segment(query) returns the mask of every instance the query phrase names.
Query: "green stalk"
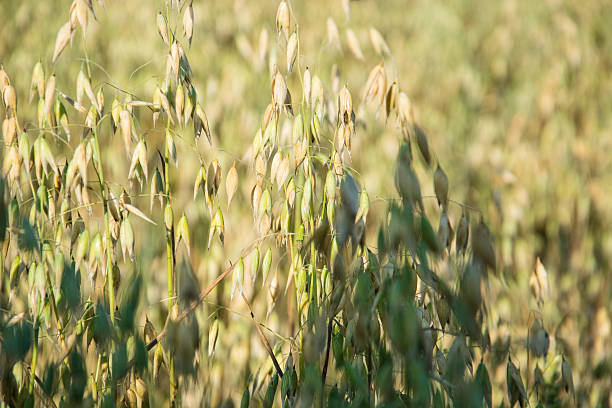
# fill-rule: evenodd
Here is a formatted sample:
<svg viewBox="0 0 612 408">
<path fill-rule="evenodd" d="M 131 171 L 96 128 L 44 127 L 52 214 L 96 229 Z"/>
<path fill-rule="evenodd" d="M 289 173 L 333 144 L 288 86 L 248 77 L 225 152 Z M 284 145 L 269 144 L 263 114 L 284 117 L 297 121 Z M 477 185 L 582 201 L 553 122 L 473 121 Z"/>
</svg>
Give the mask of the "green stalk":
<svg viewBox="0 0 612 408">
<path fill-rule="evenodd" d="M 32 359 L 30 371 L 30 379 L 28 391 L 33 397 L 35 379 L 36 375 L 37 358 L 38 352 L 38 341 L 39 325 L 39 321 L 38 316 L 36 316 L 34 326 L 33 349 L 32 355 Z"/>
<path fill-rule="evenodd" d="M 115 305 L 114 282 L 114 273 L 112 263 L 110 228 L 110 218 L 108 200 L 100 156 L 100 150 L 97 129 L 97 123 L 95 123 L 92 130 L 94 141 L 94 149 L 95 169 L 98 177 L 103 204 L 105 225 L 105 232 L 107 241 L 106 256 L 106 282 L 108 293 L 111 324 L 115 330 Z M 111 376 L 113 372 L 112 353 L 110 353 L 108 360 L 108 369 Z M 114 398 L 116 395 L 116 385 L 113 381 L 111 385 L 111 393 Z M 111 347 L 112 350 L 112 342 Z"/>
<path fill-rule="evenodd" d="M 176 296 L 174 265 L 173 233 L 174 229 L 173 220 L 172 221 L 171 229 L 166 226 L 166 241 L 167 263 L 168 295 L 168 310 L 171 314 L 174 305 Z M 166 205 L 170 205 L 170 193 L 169 170 L 170 165 L 169 156 L 169 149 L 167 139 L 165 142 L 164 165 L 164 177 L 165 181 L 164 186 L 166 201 Z M 171 405 L 174 406 L 175 402 L 175 394 L 177 387 L 175 375 L 174 360 L 173 353 L 169 350 L 170 359 L 169 364 L 170 390 L 170 395 Z M 167 127 L 167 131 L 169 131 L 170 122 L 168 118 Z"/>
<path fill-rule="evenodd" d="M 105 225 L 105 232 L 107 240 L 106 262 L 107 276 L 106 283 L 108 292 L 111 323 L 114 325 L 115 311 L 115 299 L 113 283 L 114 281 L 110 243 L 110 217 L 108 203 L 108 198 L 106 192 L 104 177 L 100 157 L 100 150 L 96 123 L 92 129 L 95 145 L 95 151 L 94 153 L 97 164 L 95 168 L 98 177 L 103 204 Z"/>
</svg>

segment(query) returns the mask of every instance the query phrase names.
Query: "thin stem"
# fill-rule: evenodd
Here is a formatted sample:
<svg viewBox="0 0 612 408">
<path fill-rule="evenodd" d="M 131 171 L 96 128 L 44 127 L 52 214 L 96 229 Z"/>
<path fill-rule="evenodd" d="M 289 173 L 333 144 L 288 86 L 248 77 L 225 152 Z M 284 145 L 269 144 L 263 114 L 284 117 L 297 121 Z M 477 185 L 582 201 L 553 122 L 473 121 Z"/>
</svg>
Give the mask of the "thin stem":
<svg viewBox="0 0 612 408">
<path fill-rule="evenodd" d="M 33 397 L 34 385 L 36 376 L 35 372 L 36 372 L 37 361 L 38 349 L 38 342 L 39 322 L 38 315 L 35 320 L 34 329 L 33 345 L 32 360 L 30 374 L 29 392 Z"/>
<path fill-rule="evenodd" d="M 171 313 L 175 303 L 176 295 L 174 261 L 174 247 L 173 243 L 174 221 L 172 218 L 172 226 L 166 225 L 166 245 L 167 263 L 168 297 L 169 298 L 168 307 L 169 313 Z M 168 140 L 166 140 L 164 154 L 164 186 L 166 201 L 166 205 L 171 205 L 169 170 L 170 166 Z M 171 404 L 174 405 L 177 386 L 175 375 L 174 356 L 170 350 L 169 372 L 170 380 L 170 396 Z M 168 117 L 167 126 L 169 132 L 170 121 Z M 168 133 L 165 138 L 169 138 Z"/>
</svg>

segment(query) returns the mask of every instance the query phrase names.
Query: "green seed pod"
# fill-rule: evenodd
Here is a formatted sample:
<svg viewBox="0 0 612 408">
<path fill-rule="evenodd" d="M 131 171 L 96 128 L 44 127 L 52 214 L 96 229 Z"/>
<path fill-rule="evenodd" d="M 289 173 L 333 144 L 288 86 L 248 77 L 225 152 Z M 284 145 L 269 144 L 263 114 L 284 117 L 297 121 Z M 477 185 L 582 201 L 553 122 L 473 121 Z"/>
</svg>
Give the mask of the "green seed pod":
<svg viewBox="0 0 612 408">
<path fill-rule="evenodd" d="M 430 250 L 436 253 L 441 253 L 441 247 L 438 241 L 437 235 L 434 231 L 432 227 L 427 218 L 423 215 L 421 215 L 421 236 L 424 240 Z"/>
<path fill-rule="evenodd" d="M 270 408 L 273 406 L 274 402 L 275 395 L 278 384 L 279 378 L 277 373 L 275 373 L 270 381 L 268 386 L 266 392 L 263 403 L 263 407 L 266 408 Z"/>
<path fill-rule="evenodd" d="M 262 263 L 262 288 L 265 283 L 267 279 L 267 277 L 270 271 L 272 263 L 272 251 L 270 247 L 266 250 Z"/>
<path fill-rule="evenodd" d="M 283 207 L 281 211 L 281 231 L 286 234 L 290 233 L 291 227 L 291 211 L 290 211 L 288 202 L 285 200 Z"/>
<path fill-rule="evenodd" d="M 301 265 L 297 265 L 297 269 L 296 267 L 297 273 L 296 280 L 298 292 L 301 294 L 305 293 L 306 288 L 306 284 L 308 277 L 308 275 L 305 267 Z"/>
<path fill-rule="evenodd" d="M 76 249 L 74 252 L 74 256 L 77 267 L 81 264 L 80 263 L 84 258 L 88 251 L 89 247 L 89 232 L 86 228 L 79 236 L 77 243 Z"/>
<path fill-rule="evenodd" d="M 311 133 L 313 137 L 314 141 L 314 142 L 319 143 L 321 138 L 320 131 L 320 125 L 319 120 L 317 115 L 313 115 L 311 122 L 310 129 L 311 127 Z"/>
<path fill-rule="evenodd" d="M 260 264 L 260 255 L 259 246 L 256 246 L 253 252 L 251 259 L 251 267 L 250 271 L 251 275 L 251 279 L 254 283 L 256 279 Z"/>
<path fill-rule="evenodd" d="M 167 204 L 164 211 L 164 220 L 166 228 L 167 231 L 171 231 L 173 227 L 173 212 L 172 208 L 170 204 Z"/>
<path fill-rule="evenodd" d="M 189 255 L 190 255 L 190 238 L 189 227 L 187 219 L 184 212 L 178 222 L 177 235 L 176 244 L 182 241 L 185 245 Z"/>
<path fill-rule="evenodd" d="M 305 227 L 303 223 L 301 223 L 298 228 L 297 232 L 296 233 L 296 241 L 299 247 L 302 243 L 303 243 L 305 235 Z"/>
<path fill-rule="evenodd" d="M 9 209 L 9 225 L 13 227 L 14 227 L 19 223 L 20 215 L 20 209 L 19 204 L 16 197 L 14 197 L 11 201 Z"/>
<path fill-rule="evenodd" d="M 271 196 L 269 188 L 266 188 L 263 192 L 259 203 L 258 216 L 260 216 L 264 214 L 264 213 L 269 214 L 270 214 L 271 210 Z"/>
<path fill-rule="evenodd" d="M 250 394 L 248 386 L 247 386 L 242 396 L 240 407 L 243 408 L 248 408 L 249 406 L 250 398 Z"/>
<path fill-rule="evenodd" d="M 298 113 L 295 118 L 294 120 L 293 129 L 293 141 L 302 140 L 304 135 L 304 126 L 303 119 L 301 113 Z"/>
<path fill-rule="evenodd" d="M 244 282 L 244 262 L 242 256 L 237 264 L 234 268 L 233 278 L 233 282 L 231 294 L 231 299 L 233 299 L 234 294 L 237 288 L 240 293 L 242 293 Z"/>
</svg>

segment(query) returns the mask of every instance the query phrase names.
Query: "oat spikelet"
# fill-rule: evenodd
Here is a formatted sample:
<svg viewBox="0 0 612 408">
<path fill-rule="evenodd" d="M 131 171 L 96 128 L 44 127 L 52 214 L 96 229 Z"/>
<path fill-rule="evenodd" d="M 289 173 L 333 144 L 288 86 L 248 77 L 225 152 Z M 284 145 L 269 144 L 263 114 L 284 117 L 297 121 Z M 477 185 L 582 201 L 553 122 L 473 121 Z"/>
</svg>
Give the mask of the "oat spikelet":
<svg viewBox="0 0 612 408">
<path fill-rule="evenodd" d="M 276 72 L 272 81 L 272 86 L 271 84 L 272 92 L 272 97 L 276 112 L 284 105 L 287 95 L 288 91 L 287 86 L 285 80 L 277 66 L 276 68 Z"/>
<path fill-rule="evenodd" d="M 68 44 L 70 40 L 71 36 L 73 32 L 73 28 L 70 22 L 67 22 L 60 28 L 57 35 L 55 47 L 53 55 L 52 62 L 54 63 L 65 48 Z"/>
<path fill-rule="evenodd" d="M 402 126 L 412 126 L 414 123 L 414 116 L 412 103 L 406 93 L 400 92 L 397 99 L 396 106 L 397 114 L 399 119 Z"/>
<path fill-rule="evenodd" d="M 376 53 L 381 57 L 385 56 L 390 55 L 390 50 L 382 35 L 379 31 L 372 27 L 371 27 L 369 31 L 370 39 L 373 47 Z"/>
<path fill-rule="evenodd" d="M 464 211 L 461 217 L 457 226 L 456 237 L 456 249 L 457 253 L 461 253 L 464 254 L 467 247 L 468 240 L 469 236 L 469 220 L 467 216 Z"/>
<path fill-rule="evenodd" d="M 49 115 L 54 104 L 55 100 L 56 80 L 55 73 L 53 73 L 47 82 L 45 93 L 44 117 L 47 118 Z"/>
<path fill-rule="evenodd" d="M 349 48 L 353 54 L 358 60 L 362 61 L 364 60 L 364 56 L 360 46 L 359 41 L 353 30 L 349 28 L 348 30 L 347 28 L 346 35 L 347 41 Z"/>
<path fill-rule="evenodd" d="M 131 145 L 131 116 L 127 110 L 123 109 L 120 113 L 120 123 L 121 133 L 124 144 L 125 149 L 127 154 L 130 155 Z"/>
<path fill-rule="evenodd" d="M 304 90 L 304 100 L 307 106 L 311 103 L 312 87 L 312 79 L 310 71 L 308 67 L 307 65 L 303 76 Z"/>
<path fill-rule="evenodd" d="M 191 1 L 187 7 L 186 7 L 183 18 L 183 32 L 184 36 L 188 39 L 189 45 L 190 47 L 192 42 L 194 22 L 193 6 Z"/>
<path fill-rule="evenodd" d="M 338 28 L 335 22 L 331 16 L 327 20 L 327 29 L 328 43 L 339 51 L 341 52 L 342 48 Z"/>
<path fill-rule="evenodd" d="M 448 195 L 449 185 L 448 178 L 442 168 L 438 164 L 437 168 L 434 174 L 434 189 L 437 200 L 439 205 L 446 209 L 448 204 Z"/>
<path fill-rule="evenodd" d="M 43 67 L 40 60 L 34 65 L 32 76 L 30 88 L 30 94 L 29 101 L 31 102 L 37 90 L 40 99 L 44 97 L 45 83 L 45 76 Z"/>
<path fill-rule="evenodd" d="M 298 50 L 298 37 L 296 32 L 293 32 L 290 37 L 288 41 L 286 53 L 287 73 L 291 73 L 293 66 L 295 62 Z"/>
<path fill-rule="evenodd" d="M 156 20 L 158 31 L 163 40 L 166 45 L 169 45 L 168 27 L 165 19 L 161 12 L 158 12 L 157 15 Z"/>
<path fill-rule="evenodd" d="M 176 89 L 175 96 L 175 109 L 179 126 L 183 122 L 183 118 L 185 103 L 185 94 L 183 86 L 180 82 Z"/>
<path fill-rule="evenodd" d="M 276 26 L 279 36 L 282 32 L 284 35 L 286 40 L 288 39 L 290 27 L 290 13 L 289 8 L 287 2 L 283 0 L 279 5 L 276 15 Z"/>
<path fill-rule="evenodd" d="M 366 103 L 374 102 L 378 104 L 382 107 L 385 105 L 385 98 L 387 87 L 386 75 L 384 68 L 384 62 L 382 62 L 372 69 L 367 79 L 364 91 L 364 99 Z"/>
<path fill-rule="evenodd" d="M 238 185 L 238 173 L 236 167 L 236 163 L 234 160 L 232 167 L 228 172 L 226 179 L 226 191 L 228 198 L 228 211 L 231 204 L 233 197 L 237 191 Z"/>
</svg>

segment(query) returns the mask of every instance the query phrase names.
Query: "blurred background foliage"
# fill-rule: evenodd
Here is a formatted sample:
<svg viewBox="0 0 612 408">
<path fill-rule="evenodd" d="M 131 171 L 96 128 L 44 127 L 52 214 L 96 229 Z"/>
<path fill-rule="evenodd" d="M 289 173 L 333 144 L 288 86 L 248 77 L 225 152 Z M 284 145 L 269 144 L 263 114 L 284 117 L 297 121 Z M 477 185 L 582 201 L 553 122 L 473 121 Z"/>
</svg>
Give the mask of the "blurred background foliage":
<svg viewBox="0 0 612 408">
<path fill-rule="evenodd" d="M 369 42 L 369 27 L 378 28 L 392 51 L 385 68 L 414 102 L 416 120 L 428 135 L 431 148 L 449 176 L 451 199 L 481 210 L 494 236 L 500 276 L 490 280 L 486 301 L 492 343 L 508 341 L 517 367 L 528 367 L 525 350 L 528 328 L 537 317 L 551 336 L 550 353 L 540 364 L 558 377 L 561 354 L 572 364 L 578 404 L 582 406 L 609 406 L 612 371 L 611 307 L 612 199 L 612 5 L 607 0 L 569 1 L 558 0 L 442 1 L 359 1 L 350 1 L 350 19 L 340 1 L 292 2 L 300 33 L 300 72 L 307 66 L 321 78 L 327 90 L 332 87 L 332 64 L 337 64 L 342 84 L 346 83 L 357 101 L 370 70 L 380 61 Z M 205 251 L 209 220 L 202 198 L 194 201 L 191 192 L 199 161 L 190 131 L 184 132 L 183 143 L 177 143 L 181 171 L 173 175 L 177 201 L 189 218 L 192 235 L 192 264 L 201 287 L 208 285 L 257 235 L 250 218 L 250 183 L 242 182 L 251 170 L 245 158 L 268 101 L 272 60 L 284 61 L 273 23 L 278 1 L 194 1 L 195 33 L 188 53 L 195 83 L 205 104 L 213 136 L 213 149 L 199 147 L 206 163 L 217 156 L 224 172 L 237 160 L 241 181 L 226 221 L 226 246 Z M 46 72 L 56 71 L 59 89 L 71 95 L 85 53 L 91 61 L 94 89 L 104 82 L 107 102 L 124 91 L 149 101 L 156 85 L 163 80 L 166 50 L 155 29 L 156 13 L 164 7 L 162 1 L 106 1 L 106 9 L 96 6 L 97 21 L 89 23 L 86 42 L 79 31 L 54 66 L 50 64 L 58 28 L 66 21 L 71 1 L 3 0 L 0 6 L 0 59 L 22 101 L 27 101 L 33 64 L 42 59 Z M 197 314 L 205 322 L 219 307 L 222 316 L 214 361 L 207 367 L 206 384 L 189 384 L 184 405 L 204 389 L 212 404 L 240 400 L 247 379 L 255 375 L 266 358 L 242 303 L 229 301 L 230 282 L 219 286 Z M 398 143 L 396 128 L 364 119 L 378 114 L 359 103 L 355 103 L 358 121 L 351 162 L 372 201 L 368 221 L 380 219 L 395 192 L 393 175 Z M 165 286 L 163 227 L 134 222 L 138 258 L 133 269 L 144 272 L 142 307 L 156 327 L 163 327 Z M 103 151 L 111 181 L 125 178 L 129 168 L 118 136 Z M 548 273 L 552 297 L 540 307 L 530 292 L 529 282 L 539 256 Z M 507 402 L 505 361 L 490 367 L 494 403 Z M 281 310 L 271 314 L 265 325 L 283 335 L 292 335 Z M 343 46 L 340 51 L 327 41 L 326 19 L 330 16 L 337 22 Z M 365 57 L 362 62 L 350 52 L 345 35 L 349 27 L 355 31 Z M 36 107 L 21 102 L 22 123 L 35 128 Z M 421 182 L 426 207 L 434 208 L 433 183 Z M 376 246 L 377 223 L 368 229 L 367 244 Z M 448 212 L 455 226 L 462 210 L 452 203 Z M 259 316 L 267 313 L 263 297 L 253 305 Z M 142 129 L 153 128 L 148 114 L 139 119 Z M 262 31 L 268 33 L 269 49 L 260 50 Z M 164 145 L 162 135 L 150 142 L 149 151 Z M 415 169 L 423 181 L 430 170 L 422 166 Z M 269 335 L 272 344 L 283 345 L 283 340 Z M 287 85 L 299 89 L 295 75 Z M 148 208 L 147 197 L 135 200 Z M 95 210 L 101 227 L 103 216 Z"/>
</svg>

